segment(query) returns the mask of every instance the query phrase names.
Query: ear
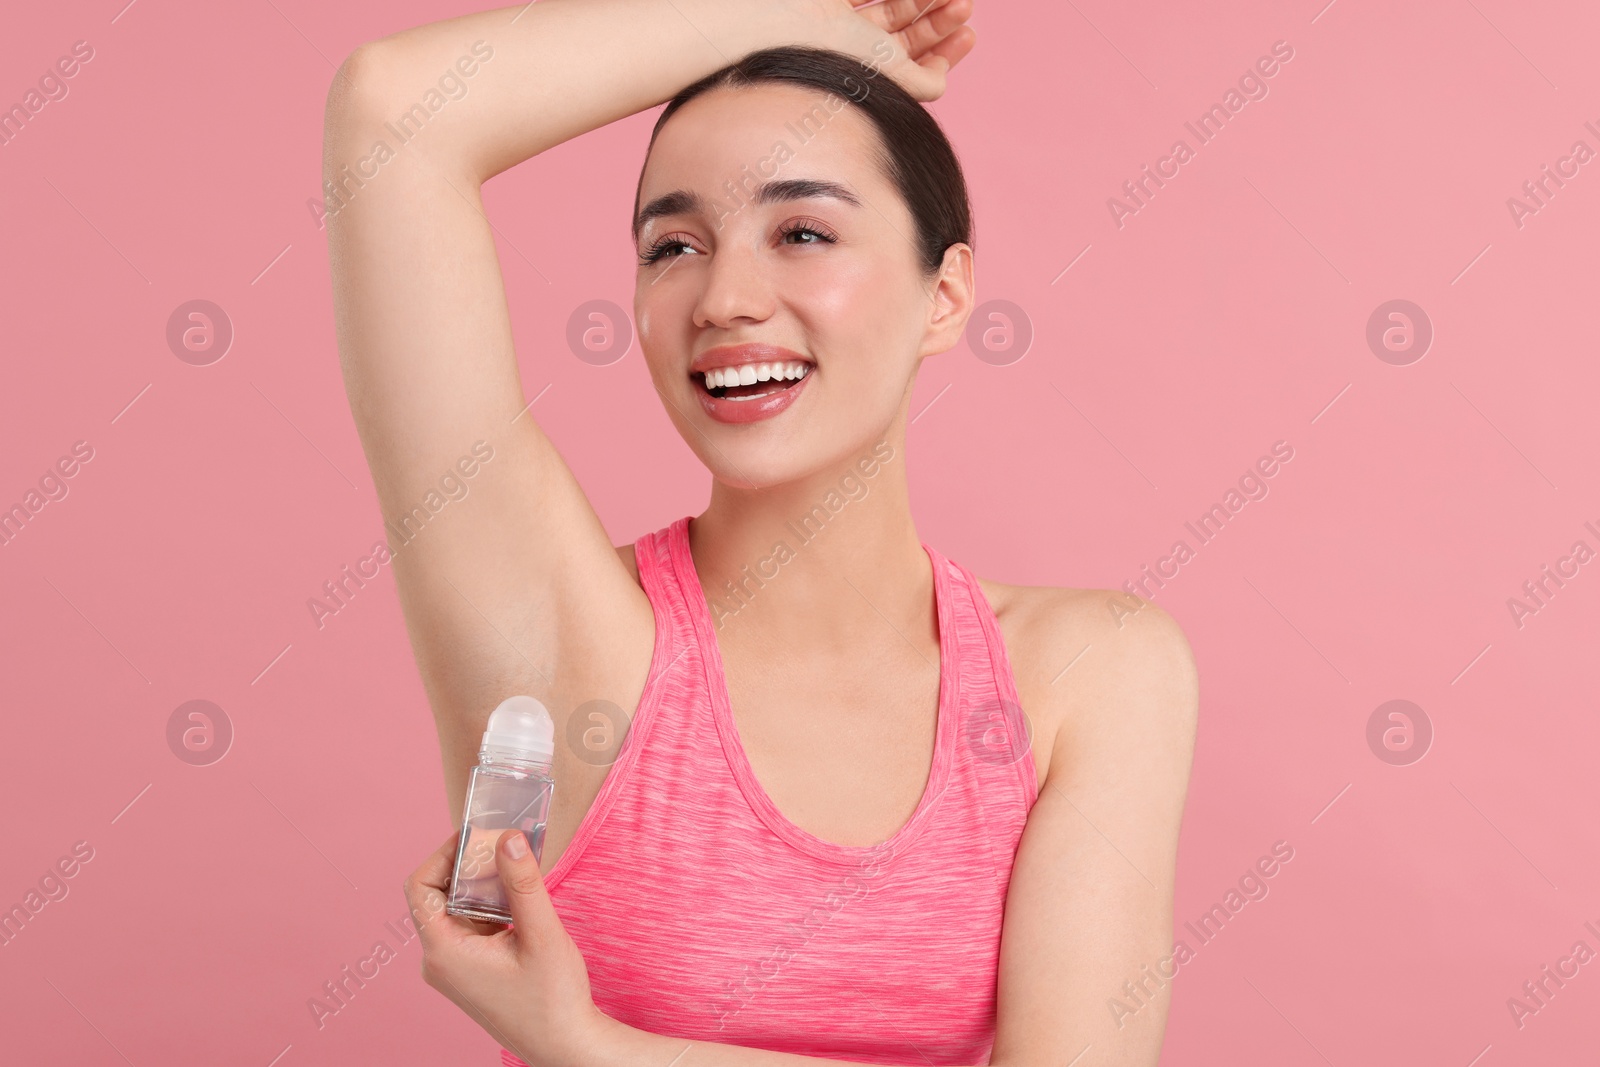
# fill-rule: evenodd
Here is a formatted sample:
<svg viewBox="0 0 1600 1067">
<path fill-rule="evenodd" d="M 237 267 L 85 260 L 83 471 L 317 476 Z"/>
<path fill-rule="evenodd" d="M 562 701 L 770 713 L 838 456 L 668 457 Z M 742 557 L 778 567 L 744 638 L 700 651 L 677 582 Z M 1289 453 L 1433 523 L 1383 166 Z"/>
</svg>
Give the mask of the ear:
<svg viewBox="0 0 1600 1067">
<path fill-rule="evenodd" d="M 947 351 L 960 342 L 967 323 L 974 309 L 975 290 L 974 281 L 974 262 L 971 248 L 966 243 L 957 243 L 946 249 L 940 272 L 932 279 L 926 291 L 930 299 L 924 339 L 917 355 L 923 357 Z"/>
</svg>

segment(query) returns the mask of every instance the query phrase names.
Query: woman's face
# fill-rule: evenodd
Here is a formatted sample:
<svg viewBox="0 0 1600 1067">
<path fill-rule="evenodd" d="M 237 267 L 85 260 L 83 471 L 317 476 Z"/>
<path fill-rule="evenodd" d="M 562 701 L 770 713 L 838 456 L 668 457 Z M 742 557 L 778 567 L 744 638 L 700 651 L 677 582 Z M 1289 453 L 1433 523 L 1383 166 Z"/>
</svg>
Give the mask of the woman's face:
<svg viewBox="0 0 1600 1067">
<path fill-rule="evenodd" d="M 794 480 L 851 460 L 885 435 L 907 395 L 921 357 L 953 346 L 970 312 L 965 289 L 922 277 L 910 212 L 874 158 L 881 144 L 871 123 L 843 98 L 791 85 L 770 83 L 735 90 L 715 89 L 685 104 L 660 131 L 647 162 L 640 193 L 641 227 L 634 308 L 641 344 L 655 386 L 680 433 L 716 478 L 733 485 L 765 487 Z M 772 375 L 753 384 L 721 384 L 758 374 Z"/>
</svg>

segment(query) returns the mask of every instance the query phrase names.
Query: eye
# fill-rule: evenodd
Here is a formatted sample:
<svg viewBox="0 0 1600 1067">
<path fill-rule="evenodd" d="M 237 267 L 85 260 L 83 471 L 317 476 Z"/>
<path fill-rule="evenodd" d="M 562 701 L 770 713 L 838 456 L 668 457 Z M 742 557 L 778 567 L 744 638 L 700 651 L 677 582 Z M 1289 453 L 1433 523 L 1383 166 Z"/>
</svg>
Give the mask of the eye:
<svg viewBox="0 0 1600 1067">
<path fill-rule="evenodd" d="M 816 239 L 792 242 L 796 244 L 811 245 L 826 243 L 836 243 L 837 238 L 818 223 L 812 220 L 798 220 L 788 224 L 780 231 L 779 238 L 781 242 L 792 235 L 804 235 Z"/>
<path fill-rule="evenodd" d="M 778 235 L 779 242 L 803 245 L 832 244 L 839 240 L 828 229 L 814 220 L 794 220 L 781 228 Z M 687 249 L 694 252 L 693 246 L 683 239 L 684 235 L 675 233 L 663 236 L 653 243 L 639 258 L 640 265 L 649 265 L 665 259 L 678 258 L 677 249 Z M 807 239 L 787 242 L 788 237 L 798 235 Z"/>
<path fill-rule="evenodd" d="M 693 248 L 687 242 L 681 239 L 682 235 L 676 234 L 668 234 L 658 239 L 645 253 L 640 256 L 639 262 L 643 265 L 651 264 L 666 258 L 676 258 L 676 255 L 669 255 L 670 250 L 677 248 Z"/>
</svg>

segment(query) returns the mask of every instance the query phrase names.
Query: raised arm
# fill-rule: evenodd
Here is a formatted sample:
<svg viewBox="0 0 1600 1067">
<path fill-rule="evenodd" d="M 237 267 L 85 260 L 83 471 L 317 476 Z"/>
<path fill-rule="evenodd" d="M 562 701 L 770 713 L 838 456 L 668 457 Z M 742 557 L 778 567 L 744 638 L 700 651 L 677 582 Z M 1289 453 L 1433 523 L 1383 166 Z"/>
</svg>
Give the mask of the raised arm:
<svg viewBox="0 0 1600 1067">
<path fill-rule="evenodd" d="M 324 184 L 339 352 L 350 405 L 375 483 L 414 654 L 436 718 L 453 819 L 488 711 L 508 694 L 529 693 L 545 701 L 558 721 L 576 704 L 599 696 L 632 708 L 642 688 L 652 642 L 651 611 L 569 469 L 525 405 L 499 262 L 479 190 L 487 179 L 552 146 L 667 99 L 684 85 L 770 42 L 771 18 L 754 18 L 766 5 L 724 0 L 547 0 L 428 24 L 363 45 L 350 54 L 331 84 L 325 113 Z M 625 229 L 624 204 L 612 226 Z"/>
<path fill-rule="evenodd" d="M 688 84 L 758 49 L 801 42 L 870 57 L 896 29 L 899 47 L 883 70 L 925 100 L 942 93 L 946 61 L 960 58 L 910 0 L 889 0 L 863 18 L 847 0 L 545 0 L 427 24 L 357 47 L 329 87 L 325 124 L 324 185 L 338 343 L 347 391 L 395 554 L 392 565 L 416 660 L 437 721 L 452 819 L 488 713 L 504 696 L 521 692 L 542 698 L 558 721 L 583 700 L 604 698 L 631 709 L 642 691 L 652 645 L 652 611 L 566 465 L 525 406 L 501 273 L 479 189 L 488 178 L 568 139 L 665 101 Z"/>
</svg>

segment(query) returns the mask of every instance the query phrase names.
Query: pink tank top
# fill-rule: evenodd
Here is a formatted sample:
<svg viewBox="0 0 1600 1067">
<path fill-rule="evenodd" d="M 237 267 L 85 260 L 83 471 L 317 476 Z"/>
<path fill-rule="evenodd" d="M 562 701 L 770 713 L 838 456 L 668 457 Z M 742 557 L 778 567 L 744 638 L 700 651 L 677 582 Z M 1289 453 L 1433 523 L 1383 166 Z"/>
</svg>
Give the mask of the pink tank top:
<svg viewBox="0 0 1600 1067">
<path fill-rule="evenodd" d="M 926 790 L 909 821 L 887 841 L 871 846 L 845 846 L 818 839 L 779 813 L 752 772 L 732 719 L 713 618 L 689 553 L 687 516 L 635 542 L 638 575 L 654 611 L 656 631 L 651 668 L 632 724 L 599 793 L 546 883 L 554 908 L 585 958 L 595 1004 L 610 1017 L 652 1033 L 842 1060 L 909 1065 L 987 1063 L 994 1039 L 998 952 L 1006 894 L 1018 841 L 1037 793 L 1035 766 L 1008 659 L 993 612 L 972 574 L 924 544 L 935 578 L 941 673 L 935 749 Z M 525 1067 L 522 1060 L 502 1048 L 505 1067 Z"/>
</svg>

